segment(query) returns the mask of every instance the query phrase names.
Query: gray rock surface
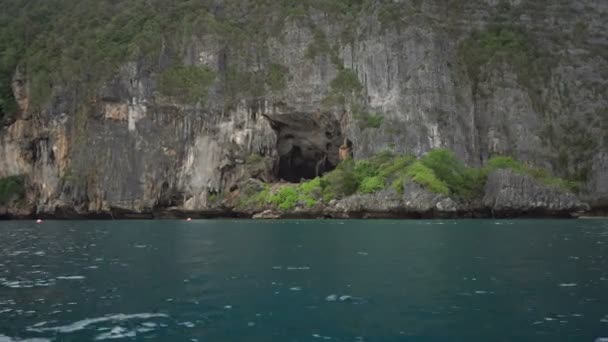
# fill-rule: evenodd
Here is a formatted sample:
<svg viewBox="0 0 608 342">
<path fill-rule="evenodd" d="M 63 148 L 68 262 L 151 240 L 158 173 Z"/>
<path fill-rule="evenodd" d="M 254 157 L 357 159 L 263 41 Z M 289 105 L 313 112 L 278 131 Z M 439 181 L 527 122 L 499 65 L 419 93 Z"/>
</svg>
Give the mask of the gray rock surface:
<svg viewBox="0 0 608 342">
<path fill-rule="evenodd" d="M 487 207 L 496 212 L 518 212 L 522 213 L 531 212 L 572 212 L 588 210 L 588 206 L 577 199 L 575 195 L 550 186 L 543 185 L 536 180 L 529 176 L 520 174 L 510 170 L 496 170 L 489 175 L 484 191 L 483 204 Z"/>
<path fill-rule="evenodd" d="M 355 15 L 353 39 L 343 39 L 349 24 L 319 10 L 311 9 L 305 20 L 287 19 L 280 35 L 246 40 L 232 47 L 221 34 L 204 31 L 189 37 L 165 37 L 185 44 L 179 57 L 164 48 L 157 58 L 127 61 L 87 96 L 77 81 L 54 89 L 52 98 L 40 107 L 29 105 L 27 76 L 16 70 L 12 88 L 21 110 L 10 125 L 0 129 L 0 177 L 26 175 L 32 185 L 27 197 L 38 213 L 52 213 L 64 206 L 80 212 L 106 212 L 114 208 L 139 212 L 169 207 L 187 211 L 210 209 L 217 194 L 229 194 L 240 181 L 253 175 L 248 160 L 251 155 L 260 155 L 270 161 L 252 176 L 269 179 L 277 176 L 282 151 L 290 149 L 277 143 L 289 140 L 270 124 L 297 114 L 311 116 L 318 112 L 329 113 L 337 120 L 342 138 L 352 141 L 355 158 L 363 158 L 385 150 L 420 155 L 435 147 L 449 148 L 470 165 L 480 165 L 493 155 L 508 154 L 536 166 L 552 169 L 558 176 L 576 178 L 584 182 L 582 198 L 599 207 L 608 205 L 608 2 L 592 0 L 540 1 L 536 0 L 504 1 L 397 1 L 404 10 L 396 22 L 387 22 L 381 13 L 384 5 L 395 2 L 373 0 L 369 11 Z M 576 206 L 573 198 L 540 189 L 529 180 L 512 175 L 505 180 L 491 178 L 486 204 L 499 208 L 552 210 Z M 187 103 L 163 96 L 158 89 L 158 77 L 170 62 L 205 66 L 218 74 L 204 102 Z M 456 212 L 462 204 L 411 188 L 399 199 L 379 194 L 367 196 L 381 203 L 366 209 Z M 272 63 L 286 67 L 284 88 L 270 90 L 262 84 L 255 84 L 259 91 L 237 93 L 234 100 L 226 94 L 225 76 L 229 71 L 254 72 L 268 68 Z M 467 60 L 467 51 L 491 45 L 492 27 L 506 22 L 530 42 L 513 49 L 494 49 L 495 53 L 481 62 Z M 332 83 L 342 67 L 354 72 L 363 89 L 343 105 L 328 104 L 326 100 L 333 90 Z M 333 51 L 323 51 L 312 57 L 306 54 L 321 32 Z M 310 145 L 323 151 L 334 151 L 337 136 L 325 137 Z M 336 122 L 321 124 L 309 133 L 315 136 L 337 130 Z M 344 200 L 344 207 L 365 208 L 363 197 Z M 382 116 L 379 125 L 369 125 L 364 113 Z M 248 16 L 242 12 L 223 15 Z M 556 203 L 547 196 L 559 196 Z"/>
</svg>

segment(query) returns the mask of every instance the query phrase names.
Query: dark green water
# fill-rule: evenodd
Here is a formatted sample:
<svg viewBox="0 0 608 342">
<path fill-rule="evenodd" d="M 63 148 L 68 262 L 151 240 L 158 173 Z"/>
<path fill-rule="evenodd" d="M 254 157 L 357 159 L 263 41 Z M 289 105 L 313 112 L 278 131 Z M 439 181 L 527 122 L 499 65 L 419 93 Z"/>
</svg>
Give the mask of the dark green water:
<svg viewBox="0 0 608 342">
<path fill-rule="evenodd" d="M 138 221 L 26 222 L 0 222 L 0 341 L 85 341 L 113 339 L 147 341 L 561 341 L 592 341 L 608 335 L 608 220 L 465 220 L 457 221 Z"/>
</svg>

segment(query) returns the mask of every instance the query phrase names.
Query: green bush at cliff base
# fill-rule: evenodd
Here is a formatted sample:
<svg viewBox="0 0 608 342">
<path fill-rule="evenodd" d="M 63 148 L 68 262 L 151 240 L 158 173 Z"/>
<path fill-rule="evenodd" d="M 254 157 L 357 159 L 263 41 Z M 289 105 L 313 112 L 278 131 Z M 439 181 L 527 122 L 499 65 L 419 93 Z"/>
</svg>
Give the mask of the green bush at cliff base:
<svg viewBox="0 0 608 342">
<path fill-rule="evenodd" d="M 283 186 L 276 192 L 268 196 L 267 203 L 273 205 L 282 210 L 290 210 L 299 205 L 303 205 L 310 208 L 314 206 L 318 203 L 318 199 L 322 197 L 321 178 L 317 177 L 315 179 L 298 184 L 292 184 Z"/>
<path fill-rule="evenodd" d="M 382 177 L 378 176 L 374 176 L 372 177 L 367 177 L 363 179 L 359 187 L 360 192 L 365 193 L 373 193 L 381 190 L 385 188 L 386 186 L 385 180 Z"/>
<path fill-rule="evenodd" d="M 438 179 L 444 183 L 452 194 L 462 197 L 472 197 L 482 191 L 481 185 L 485 182 L 484 176 L 480 170 L 466 167 L 464 163 L 457 159 L 454 153 L 446 149 L 436 149 L 430 151 L 420 160 L 422 164 L 432 170 Z"/>
<path fill-rule="evenodd" d="M 547 185 L 555 186 L 568 190 L 572 189 L 572 183 L 550 175 L 547 171 L 530 167 L 510 157 L 495 157 L 489 160 L 483 168 L 470 168 L 458 159 L 453 152 L 445 149 L 435 149 L 418 159 L 410 155 L 395 155 L 389 152 L 382 152 L 368 159 L 356 161 L 349 159 L 343 161 L 332 171 L 320 177 L 298 184 L 283 185 L 273 193 L 266 187 L 261 193 L 247 197 L 244 203 L 261 207 L 271 205 L 282 210 L 290 210 L 298 206 L 313 207 L 319 203 L 346 197 L 358 193 L 368 194 L 387 189 L 403 194 L 407 182 L 417 183 L 431 192 L 466 199 L 481 195 L 489 172 L 498 169 L 510 169 L 516 172 L 529 175 Z"/>
<path fill-rule="evenodd" d="M 439 179 L 433 170 L 426 166 L 422 162 L 418 161 L 409 167 L 407 171 L 407 175 L 415 182 L 419 184 L 433 192 L 442 194 L 447 195 L 450 193 L 449 189 L 446 183 Z"/>
<path fill-rule="evenodd" d="M 354 163 L 350 162 L 343 162 L 337 169 L 323 176 L 321 183 L 323 191 L 323 200 L 327 202 L 332 199 L 351 195 L 356 192 L 359 184 L 354 172 L 353 173 Z"/>
<path fill-rule="evenodd" d="M 255 189 L 242 189 L 236 207 L 241 209 L 246 208 L 261 208 L 267 203 L 270 193 L 270 186 L 264 183 L 263 189 L 259 190 Z"/>
<path fill-rule="evenodd" d="M 268 200 L 270 204 L 277 206 L 280 210 L 288 210 L 293 209 L 296 205 L 298 201 L 298 193 L 294 186 L 286 186 L 281 188 L 277 193 L 271 194 Z"/>
<path fill-rule="evenodd" d="M 18 200 L 23 198 L 25 194 L 24 182 L 24 178 L 21 176 L 13 176 L 0 179 L 0 205 L 5 205 L 15 200 Z"/>
</svg>

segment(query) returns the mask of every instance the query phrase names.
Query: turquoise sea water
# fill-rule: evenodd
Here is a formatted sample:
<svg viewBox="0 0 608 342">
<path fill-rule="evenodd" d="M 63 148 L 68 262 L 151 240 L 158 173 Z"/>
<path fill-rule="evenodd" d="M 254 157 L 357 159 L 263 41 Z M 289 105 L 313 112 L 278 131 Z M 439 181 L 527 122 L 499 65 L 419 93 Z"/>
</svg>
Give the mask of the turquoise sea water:
<svg viewBox="0 0 608 342">
<path fill-rule="evenodd" d="M 338 221 L 236 221 L 226 220 L 174 221 L 47 221 L 40 224 L 23 221 L 0 222 L 0 341 L 91 341 L 95 340 L 156 341 L 552 341 L 593 341 L 608 336 L 608 220 L 578 220 Z"/>
</svg>

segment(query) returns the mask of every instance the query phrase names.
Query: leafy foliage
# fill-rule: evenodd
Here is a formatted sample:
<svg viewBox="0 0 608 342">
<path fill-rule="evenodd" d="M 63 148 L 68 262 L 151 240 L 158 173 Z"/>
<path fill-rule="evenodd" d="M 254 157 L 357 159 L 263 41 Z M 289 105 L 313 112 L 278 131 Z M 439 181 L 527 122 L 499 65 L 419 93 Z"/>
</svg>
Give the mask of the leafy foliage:
<svg viewBox="0 0 608 342">
<path fill-rule="evenodd" d="M 190 66 L 178 65 L 165 70 L 161 75 L 159 85 L 159 89 L 164 95 L 173 97 L 183 101 L 190 101 L 192 102 L 199 101 L 207 95 L 208 89 L 215 78 L 213 71 L 206 67 L 202 66 Z"/>
<path fill-rule="evenodd" d="M 427 188 L 431 191 L 437 193 L 448 195 L 450 191 L 446 183 L 437 177 L 434 171 L 430 168 L 426 166 L 421 162 L 417 161 L 409 167 L 407 171 L 407 175 L 415 182 Z"/>
<path fill-rule="evenodd" d="M 480 185 L 483 184 L 482 175 L 479 170 L 466 167 L 461 161 L 457 159 L 453 152 L 446 149 L 435 149 L 426 154 L 421 160 L 422 164 L 432 170 L 437 177 L 444 183 L 452 194 L 464 197 L 472 197 L 482 190 Z"/>
<path fill-rule="evenodd" d="M 350 160 L 346 160 L 339 165 L 337 169 L 323 176 L 321 183 L 323 190 L 323 199 L 328 201 L 334 198 L 339 198 L 354 194 L 357 190 L 359 184 L 354 172 L 354 163 Z"/>
<path fill-rule="evenodd" d="M 344 68 L 340 68 L 337 75 L 330 83 L 330 92 L 324 102 L 327 104 L 336 104 L 343 105 L 350 99 L 360 94 L 363 89 L 363 87 L 359 81 L 358 77 L 354 71 Z"/>
<path fill-rule="evenodd" d="M 474 32 L 470 39 L 464 42 L 459 49 L 462 55 L 467 63 L 470 73 L 475 81 L 478 81 L 481 67 L 489 62 L 496 56 L 508 56 L 510 61 L 518 64 L 527 62 L 529 48 L 527 39 L 523 33 L 514 30 L 506 27 L 494 27 L 482 32 Z"/>
<path fill-rule="evenodd" d="M 21 176 L 11 176 L 0 179 L 0 205 L 5 205 L 15 200 L 18 200 L 23 198 L 25 194 L 24 182 L 24 178 Z"/>
<path fill-rule="evenodd" d="M 372 128 L 380 128 L 385 118 L 379 113 L 373 114 L 365 112 L 358 112 L 354 114 L 355 119 L 359 121 L 359 126 L 361 129 Z"/>
<path fill-rule="evenodd" d="M 296 205 L 298 201 L 298 193 L 296 188 L 291 186 L 285 186 L 280 189 L 277 193 L 270 195 L 269 199 L 269 203 L 278 206 L 279 209 L 284 210 L 288 210 L 293 209 Z"/>
<path fill-rule="evenodd" d="M 572 183 L 551 175 L 545 170 L 530 167 L 509 157 L 494 157 L 482 168 L 470 168 L 457 158 L 453 152 L 445 149 L 436 149 L 419 158 L 409 155 L 395 155 L 390 152 L 382 152 L 368 159 L 355 161 L 351 159 L 344 160 L 332 171 L 320 177 L 298 184 L 285 184 L 274 190 L 270 190 L 267 186 L 262 193 L 247 199 L 248 203 L 255 203 L 259 206 L 272 205 L 282 210 L 290 210 L 298 206 L 312 207 L 322 201 L 326 202 L 359 193 L 368 194 L 391 188 L 402 195 L 408 182 L 414 182 L 434 193 L 465 199 L 481 195 L 488 174 L 497 169 L 511 169 L 517 172 L 531 176 L 545 184 L 571 190 Z"/>
<path fill-rule="evenodd" d="M 371 177 L 367 177 L 362 180 L 360 185 L 359 188 L 360 192 L 365 193 L 373 193 L 381 190 L 385 188 L 386 186 L 385 181 L 382 177 L 378 176 L 375 176 Z"/>
<path fill-rule="evenodd" d="M 288 68 L 279 64 L 271 64 L 268 69 L 266 77 L 266 82 L 272 91 L 280 91 L 286 88 L 287 76 L 289 72 Z"/>
</svg>

